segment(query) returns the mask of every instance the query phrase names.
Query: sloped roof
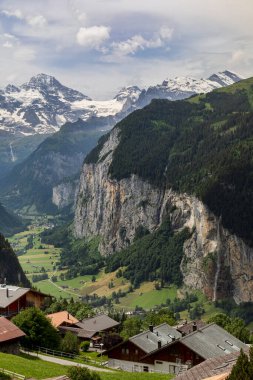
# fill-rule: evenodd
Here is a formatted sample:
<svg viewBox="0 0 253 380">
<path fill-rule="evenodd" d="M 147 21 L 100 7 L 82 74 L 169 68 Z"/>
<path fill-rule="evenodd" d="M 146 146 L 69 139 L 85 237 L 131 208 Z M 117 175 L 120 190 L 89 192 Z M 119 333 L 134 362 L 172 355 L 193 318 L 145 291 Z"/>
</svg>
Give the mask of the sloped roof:
<svg viewBox="0 0 253 380">
<path fill-rule="evenodd" d="M 245 350 L 247 349 L 247 345 L 242 342 L 238 339 L 216 324 L 212 323 L 182 338 L 180 341 L 182 343 L 203 358 L 206 359 L 227 354 L 240 351 L 241 348 Z"/>
<path fill-rule="evenodd" d="M 194 326 L 194 325 L 199 329 L 207 325 L 206 324 L 206 323 L 201 320 L 197 320 L 197 321 L 186 323 L 182 325 L 176 326 L 176 329 L 182 333 L 183 335 L 187 335 L 193 332 Z"/>
<path fill-rule="evenodd" d="M 66 323 L 70 325 L 75 325 L 80 322 L 79 321 L 79 320 L 66 311 L 63 311 L 59 312 L 47 315 L 47 316 L 51 321 L 52 325 L 57 328 L 58 327 L 63 324 Z"/>
<path fill-rule="evenodd" d="M 7 286 L 0 286 L 0 308 L 5 308 L 7 307 L 14 302 L 30 291 L 30 289 L 28 288 L 23 288 L 15 286 L 5 285 Z"/>
<path fill-rule="evenodd" d="M 24 288 L 16 286 L 1 284 L 0 285 L 0 308 L 5 308 L 12 304 L 12 303 L 16 301 L 29 292 L 39 294 L 46 297 L 50 297 L 50 296 L 40 292 L 39 291 L 28 288 Z"/>
<path fill-rule="evenodd" d="M 97 332 L 104 331 L 111 328 L 115 327 L 119 325 L 119 323 L 108 316 L 104 314 L 102 314 L 94 317 L 88 318 L 77 324 L 77 326 L 84 329 L 84 330 Z"/>
<path fill-rule="evenodd" d="M 225 373 L 218 375 L 210 377 L 203 379 L 204 380 L 226 380 L 229 375 L 228 371 L 227 373 Z"/>
<path fill-rule="evenodd" d="M 153 327 L 153 331 L 148 330 L 141 333 L 130 338 L 129 337 L 129 341 L 135 344 L 145 352 L 150 353 L 158 349 L 158 342 L 161 342 L 161 348 L 167 345 L 173 341 L 181 338 L 182 334 L 174 328 L 170 326 L 166 323 L 164 323 L 158 326 Z"/>
<path fill-rule="evenodd" d="M 25 333 L 10 321 L 4 317 L 0 317 L 0 343 L 6 342 L 15 339 L 20 338 L 25 336 Z"/>
<path fill-rule="evenodd" d="M 75 334 L 76 335 L 81 338 L 85 338 L 90 339 L 96 334 L 96 331 L 88 331 L 78 327 L 60 326 L 59 325 L 59 330 L 62 331 L 69 331 Z"/>
<path fill-rule="evenodd" d="M 236 362 L 240 352 L 233 352 L 233 353 L 208 359 L 201 363 L 202 364 L 197 365 L 181 374 L 176 377 L 175 380 L 202 380 L 212 378 L 214 376 L 224 376 L 224 374 L 230 373 L 233 366 Z"/>
</svg>

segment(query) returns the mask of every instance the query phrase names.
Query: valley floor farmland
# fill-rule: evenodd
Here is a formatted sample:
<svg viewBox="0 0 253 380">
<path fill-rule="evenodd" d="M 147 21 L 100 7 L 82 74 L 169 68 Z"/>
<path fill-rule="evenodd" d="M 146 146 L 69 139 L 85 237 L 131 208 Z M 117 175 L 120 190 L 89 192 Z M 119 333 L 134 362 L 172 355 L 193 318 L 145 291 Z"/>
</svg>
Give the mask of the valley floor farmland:
<svg viewBox="0 0 253 380">
<path fill-rule="evenodd" d="M 45 244 L 41 242 L 40 234 L 47 226 L 30 226 L 27 230 L 19 233 L 9 238 L 10 242 L 18 256 L 20 263 L 28 278 L 35 287 L 44 293 L 49 294 L 57 298 L 62 297 L 68 299 L 72 298 L 77 299 L 80 297 L 87 295 L 91 296 L 95 294 L 101 297 L 111 297 L 113 293 L 126 292 L 126 296 L 118 298 L 118 303 L 113 304 L 116 309 L 128 311 L 134 310 L 137 306 L 148 310 L 162 304 L 166 304 L 167 299 L 173 301 L 176 297 L 183 298 L 183 292 L 174 285 L 167 286 L 159 290 L 155 290 L 156 282 L 145 282 L 138 288 L 129 293 L 130 282 L 122 276 L 118 277 L 115 272 L 109 273 L 105 273 L 103 269 L 96 275 L 94 280 L 92 275 L 79 276 L 75 278 L 67 279 L 62 279 L 62 275 L 66 273 L 68 268 L 59 269 L 59 264 L 61 249 L 49 244 Z M 201 317 L 207 319 L 218 311 L 199 291 L 198 298 L 205 310 L 205 314 Z M 188 311 L 186 310 L 180 313 L 181 318 L 185 319 L 189 319 Z M 45 274 L 49 277 L 39 281 L 34 281 L 35 277 Z"/>
<path fill-rule="evenodd" d="M 77 298 L 81 296 L 96 294 L 101 297 L 103 296 L 110 297 L 113 292 L 126 291 L 130 287 L 130 282 L 122 277 L 118 278 L 116 272 L 106 273 L 102 270 L 96 277 L 95 281 L 92 281 L 92 275 L 79 276 L 75 278 L 64 280 L 60 278 L 61 274 L 67 273 L 67 267 L 59 271 L 58 266 L 61 249 L 48 244 L 41 243 L 40 234 L 46 227 L 41 226 L 30 226 L 27 230 L 12 236 L 9 240 L 18 256 L 21 265 L 31 283 L 44 293 L 49 294 L 57 298 L 61 297 L 69 299 L 72 297 Z M 155 290 L 155 283 L 151 282 L 142 284 L 140 288 L 133 291 L 132 293 L 128 293 L 126 297 L 120 298 L 119 308 L 123 308 L 131 310 L 138 306 L 148 309 L 165 302 L 167 298 L 174 299 L 177 295 L 177 289 L 173 286 L 159 290 Z M 35 277 L 42 274 L 47 274 L 49 278 L 39 281 L 33 281 Z M 108 284 L 112 284 L 111 288 Z"/>
</svg>

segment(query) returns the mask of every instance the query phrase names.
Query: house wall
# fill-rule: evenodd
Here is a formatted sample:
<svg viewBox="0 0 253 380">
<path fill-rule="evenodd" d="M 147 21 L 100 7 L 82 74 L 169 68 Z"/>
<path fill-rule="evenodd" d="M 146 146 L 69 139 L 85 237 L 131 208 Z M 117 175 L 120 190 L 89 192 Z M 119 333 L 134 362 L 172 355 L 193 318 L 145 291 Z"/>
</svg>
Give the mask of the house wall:
<svg viewBox="0 0 253 380">
<path fill-rule="evenodd" d="M 150 364 L 131 361 L 122 360 L 116 359 L 109 359 L 108 362 L 108 367 L 113 368 L 118 368 L 125 371 L 132 372 L 148 372 L 165 373 L 178 374 L 182 366 L 182 365 L 171 362 L 156 361 L 154 364 Z"/>
<path fill-rule="evenodd" d="M 12 354 L 19 354 L 20 350 L 19 340 L 15 340 L 17 341 L 6 342 L 0 343 L 0 352 Z"/>
<path fill-rule="evenodd" d="M 32 306 L 34 306 L 38 308 L 42 308 L 41 307 L 46 297 L 45 296 L 35 292 L 31 291 L 29 291 L 26 295 L 26 301 L 27 307 Z"/>
<path fill-rule="evenodd" d="M 0 315 L 5 316 L 12 316 L 19 313 L 19 311 L 25 308 L 26 306 L 26 296 L 24 295 L 19 299 L 14 302 L 7 307 L 5 308 L 0 308 Z"/>
<path fill-rule="evenodd" d="M 140 362 L 141 357 L 142 357 L 147 354 L 146 353 L 130 341 L 125 342 L 119 346 L 117 346 L 109 351 L 108 354 L 108 358 L 111 359 L 116 359 L 126 361 L 136 362 Z"/>
<path fill-rule="evenodd" d="M 180 364 L 187 364 L 191 366 L 194 366 L 204 361 L 205 360 L 180 342 L 175 342 L 175 343 L 156 352 L 152 355 L 149 355 L 141 361 L 149 364 L 153 364 L 156 361 L 162 361 L 175 363 Z"/>
</svg>

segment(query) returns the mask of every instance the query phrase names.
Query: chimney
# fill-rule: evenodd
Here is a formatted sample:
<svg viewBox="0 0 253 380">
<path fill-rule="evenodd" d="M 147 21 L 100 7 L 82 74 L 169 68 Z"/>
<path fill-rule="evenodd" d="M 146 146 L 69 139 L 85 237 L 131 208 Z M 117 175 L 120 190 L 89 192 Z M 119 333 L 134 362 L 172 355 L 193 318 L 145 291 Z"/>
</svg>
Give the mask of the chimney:
<svg viewBox="0 0 253 380">
<path fill-rule="evenodd" d="M 6 286 L 6 297 L 9 298 L 9 290 Z"/>
<path fill-rule="evenodd" d="M 193 323 L 193 331 L 197 331 L 197 325 L 195 321 Z"/>
<path fill-rule="evenodd" d="M 158 341 L 158 349 L 161 349 L 162 345 L 161 341 Z"/>
<path fill-rule="evenodd" d="M 149 325 L 149 328 L 150 332 L 153 332 L 153 325 Z"/>
<path fill-rule="evenodd" d="M 69 313 L 67 313 L 67 318 L 69 321 Z"/>
</svg>

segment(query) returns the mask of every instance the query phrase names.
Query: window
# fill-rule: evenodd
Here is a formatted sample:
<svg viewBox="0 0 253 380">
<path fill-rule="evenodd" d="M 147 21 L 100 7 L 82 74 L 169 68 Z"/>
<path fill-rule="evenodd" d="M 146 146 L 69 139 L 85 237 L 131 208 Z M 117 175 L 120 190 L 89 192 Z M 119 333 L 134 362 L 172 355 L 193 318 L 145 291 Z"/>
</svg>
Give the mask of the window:
<svg viewBox="0 0 253 380">
<path fill-rule="evenodd" d="M 163 364 L 163 362 L 161 361 L 156 361 L 156 364 Z"/>
<path fill-rule="evenodd" d="M 138 349 L 135 349 L 135 354 L 138 355 Z"/>
<path fill-rule="evenodd" d="M 149 372 L 149 367 L 147 366 L 143 366 L 143 371 L 145 372 Z"/>
<path fill-rule="evenodd" d="M 126 352 L 125 348 L 122 348 L 121 352 L 123 353 L 121 354 L 125 354 Z"/>
<path fill-rule="evenodd" d="M 127 347 L 126 350 L 125 350 L 127 355 L 129 355 L 129 349 Z"/>
</svg>

